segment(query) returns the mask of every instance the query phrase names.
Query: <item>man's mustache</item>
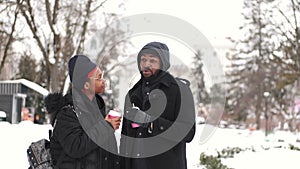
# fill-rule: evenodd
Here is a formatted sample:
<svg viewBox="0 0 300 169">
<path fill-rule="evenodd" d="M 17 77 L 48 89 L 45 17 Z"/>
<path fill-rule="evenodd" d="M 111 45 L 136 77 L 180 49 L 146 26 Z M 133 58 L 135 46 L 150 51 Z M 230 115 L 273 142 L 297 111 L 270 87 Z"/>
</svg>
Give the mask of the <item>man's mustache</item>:
<svg viewBox="0 0 300 169">
<path fill-rule="evenodd" d="M 153 71 L 148 67 L 146 67 L 140 70 L 143 72 L 144 71 L 150 71 L 153 75 Z"/>
</svg>

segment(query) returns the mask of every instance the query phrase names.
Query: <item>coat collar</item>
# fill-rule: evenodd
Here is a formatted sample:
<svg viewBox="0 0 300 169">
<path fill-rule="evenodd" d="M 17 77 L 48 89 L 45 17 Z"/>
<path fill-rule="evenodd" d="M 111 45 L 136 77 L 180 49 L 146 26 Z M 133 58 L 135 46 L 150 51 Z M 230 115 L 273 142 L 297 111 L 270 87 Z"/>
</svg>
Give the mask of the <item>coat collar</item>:
<svg viewBox="0 0 300 169">
<path fill-rule="evenodd" d="M 136 88 L 144 83 L 146 83 L 150 86 L 157 85 L 161 84 L 167 87 L 170 87 L 174 80 L 173 79 L 172 81 L 173 77 L 169 72 L 163 72 L 165 71 L 160 72 L 157 76 L 153 76 L 148 78 L 144 78 L 142 75 L 141 78 L 132 88 L 132 90 L 136 89 Z"/>
</svg>

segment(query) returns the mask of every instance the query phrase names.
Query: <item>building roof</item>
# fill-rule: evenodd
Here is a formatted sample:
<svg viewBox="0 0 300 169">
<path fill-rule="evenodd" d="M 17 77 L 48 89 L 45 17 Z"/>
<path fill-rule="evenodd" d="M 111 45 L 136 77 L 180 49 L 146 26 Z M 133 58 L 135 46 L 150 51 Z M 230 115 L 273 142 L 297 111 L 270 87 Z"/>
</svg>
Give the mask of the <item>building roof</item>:
<svg viewBox="0 0 300 169">
<path fill-rule="evenodd" d="M 16 84 L 20 83 L 21 84 L 28 87 L 29 88 L 39 93 L 44 96 L 48 95 L 49 93 L 49 91 L 41 86 L 31 81 L 24 79 L 20 79 L 16 80 L 8 80 L 0 81 L 0 83 L 12 84 Z"/>
</svg>

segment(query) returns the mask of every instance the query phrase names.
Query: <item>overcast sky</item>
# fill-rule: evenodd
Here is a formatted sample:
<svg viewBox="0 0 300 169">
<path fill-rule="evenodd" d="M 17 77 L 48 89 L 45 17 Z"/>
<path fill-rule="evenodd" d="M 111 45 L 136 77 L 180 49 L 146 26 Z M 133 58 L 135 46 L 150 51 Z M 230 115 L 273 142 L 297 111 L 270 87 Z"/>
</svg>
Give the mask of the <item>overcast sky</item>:
<svg viewBox="0 0 300 169">
<path fill-rule="evenodd" d="M 226 45 L 230 41 L 225 37 L 231 37 L 235 39 L 239 36 L 238 28 L 242 25 L 242 20 L 241 11 L 242 13 L 243 0 L 125 0 L 125 6 L 124 4 L 125 11 L 122 16 L 129 17 L 137 14 L 152 13 L 165 14 L 173 16 L 185 21 L 192 25 L 208 39 L 211 45 Z M 179 58 L 182 62 L 190 67 L 194 54 L 191 48 L 195 50 L 200 49 L 189 46 L 189 48 L 179 41 L 167 35 L 150 35 L 146 33 L 136 37 L 132 37 L 131 41 L 136 48 L 131 51 L 133 55 L 137 52 L 147 43 L 151 41 L 160 41 L 166 43 L 169 47 L 171 53 Z M 215 73 L 209 71 L 209 75 L 213 76 Z M 168 23 L 161 25 L 156 26 L 164 26 L 168 27 Z M 181 31 L 185 33 L 185 27 L 183 27 Z M 220 67 L 217 63 L 214 67 Z"/>
<path fill-rule="evenodd" d="M 230 42 L 225 37 L 231 37 L 235 39 L 239 36 L 238 29 L 242 22 L 241 14 L 243 2 L 242 0 L 175 0 L 125 0 L 125 6 L 124 4 L 125 12 L 122 14 L 127 17 L 138 14 L 149 13 L 159 13 L 173 16 L 185 21 L 197 28 L 209 41 L 213 45 L 223 45 Z M 152 36 L 146 35 L 131 38 L 132 42 L 136 45 L 137 50 L 150 41 L 161 41 L 167 43 L 172 53 L 178 56 L 184 56 L 189 59 L 182 59 L 187 64 L 189 64 L 193 55 L 192 51 L 179 42 L 166 36 Z M 169 26 L 167 24 L 163 26 Z"/>
<path fill-rule="evenodd" d="M 126 10 L 125 15 L 130 15 L 144 13 L 160 13 L 175 16 L 186 21 L 195 26 L 206 36 L 209 38 L 213 38 L 215 37 L 219 38 L 231 36 L 236 36 L 238 28 L 241 24 L 241 12 L 243 0 L 141 0 L 126 0 L 127 2 L 125 5 Z"/>
</svg>

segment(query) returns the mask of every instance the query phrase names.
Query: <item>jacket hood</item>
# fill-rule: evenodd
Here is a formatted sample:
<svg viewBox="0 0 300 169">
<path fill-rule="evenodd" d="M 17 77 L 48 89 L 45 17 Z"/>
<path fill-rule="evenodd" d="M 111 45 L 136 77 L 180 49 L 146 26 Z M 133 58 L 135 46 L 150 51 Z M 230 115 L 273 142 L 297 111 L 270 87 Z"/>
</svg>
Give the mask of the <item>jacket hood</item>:
<svg viewBox="0 0 300 169">
<path fill-rule="evenodd" d="M 143 47 L 138 54 L 137 59 L 138 66 L 139 70 L 141 70 L 140 65 L 141 57 L 144 53 L 148 53 L 157 55 L 160 58 L 161 62 L 161 70 L 165 71 L 169 69 L 170 65 L 170 61 L 169 58 L 170 58 L 169 54 L 169 50 L 166 44 L 159 42 L 150 42 Z"/>
</svg>

